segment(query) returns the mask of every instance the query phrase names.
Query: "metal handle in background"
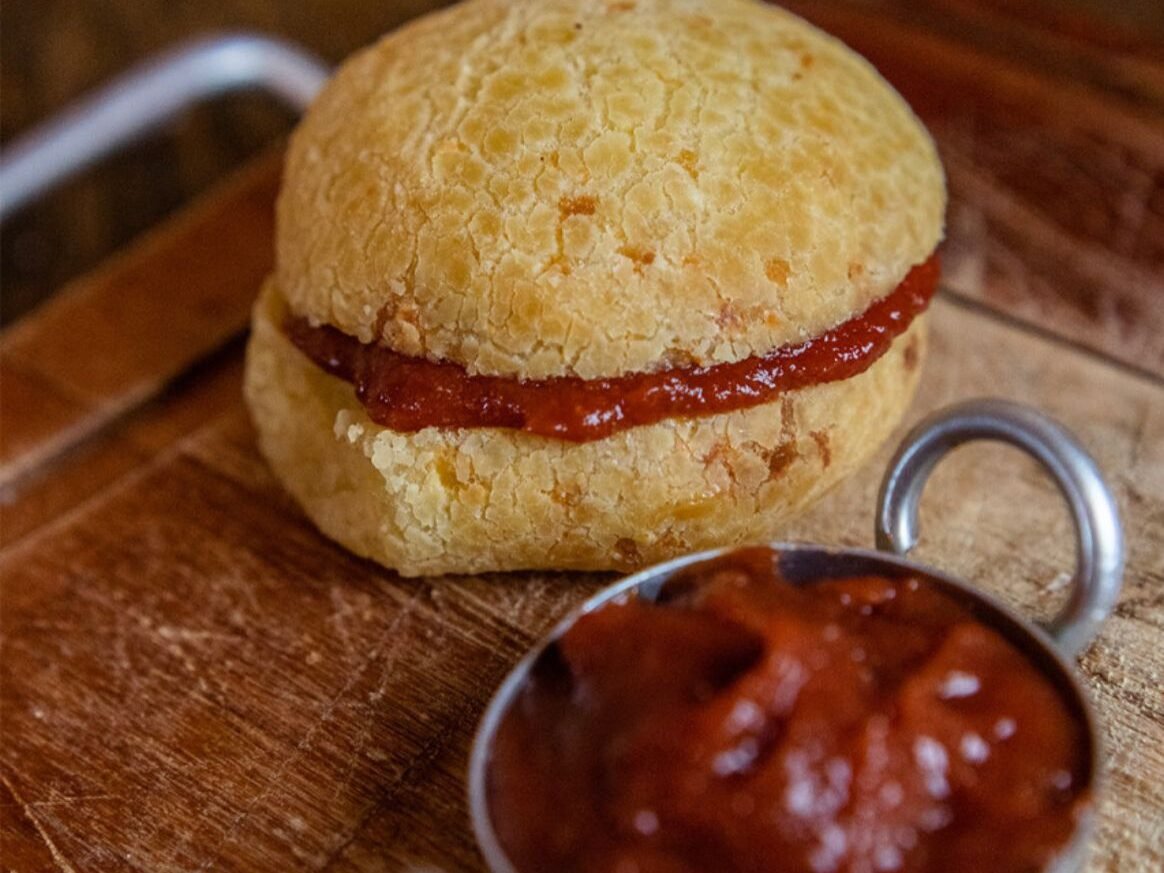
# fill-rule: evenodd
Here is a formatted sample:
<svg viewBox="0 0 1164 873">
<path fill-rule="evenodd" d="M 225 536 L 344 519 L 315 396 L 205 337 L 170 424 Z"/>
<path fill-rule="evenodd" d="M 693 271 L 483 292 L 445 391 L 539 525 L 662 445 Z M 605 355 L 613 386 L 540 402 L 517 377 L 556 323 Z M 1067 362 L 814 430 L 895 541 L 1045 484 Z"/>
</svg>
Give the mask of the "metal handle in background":
<svg viewBox="0 0 1164 873">
<path fill-rule="evenodd" d="M 945 409 L 922 421 L 909 433 L 890 464 L 880 489 L 875 533 L 878 548 L 906 555 L 919 541 L 918 507 L 926 481 L 938 461 L 955 447 L 974 440 L 994 440 L 1012 444 L 1036 458 L 1050 474 L 1070 506 L 1077 537 L 1076 564 L 1069 601 L 1046 629 L 1067 654 L 1075 656 L 1088 644 L 1113 607 L 1119 592 L 1123 568 L 1123 538 L 1116 504 L 1095 462 L 1064 428 L 1028 407 L 1002 400 L 976 400 Z"/>
<path fill-rule="evenodd" d="M 331 72 L 321 60 L 290 44 L 259 35 L 241 33 L 194 41 L 169 51 L 124 74 L 100 90 L 63 111 L 60 115 L 20 138 L 0 155 L 0 220 L 36 196 L 159 125 L 194 103 L 228 92 L 253 87 L 266 90 L 300 113 L 306 109 Z"/>
</svg>

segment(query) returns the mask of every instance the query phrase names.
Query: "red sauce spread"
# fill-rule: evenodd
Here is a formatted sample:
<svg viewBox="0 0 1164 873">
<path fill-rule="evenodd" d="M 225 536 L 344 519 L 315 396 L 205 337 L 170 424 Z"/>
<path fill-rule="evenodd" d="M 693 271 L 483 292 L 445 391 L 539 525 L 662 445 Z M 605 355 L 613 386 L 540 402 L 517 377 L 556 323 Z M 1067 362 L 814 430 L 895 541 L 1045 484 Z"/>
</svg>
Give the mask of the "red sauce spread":
<svg viewBox="0 0 1164 873">
<path fill-rule="evenodd" d="M 487 777 L 488 804 L 500 842 L 518 873 L 578 871 L 844 873 L 1036 873 L 1066 845 L 1088 800 L 1089 748 L 1079 706 L 1012 644 L 931 583 L 911 578 L 849 577 L 796 586 L 780 581 L 771 551 L 751 548 L 693 568 L 666 586 L 658 605 L 628 598 L 585 615 L 540 657 L 496 732 Z"/>
<path fill-rule="evenodd" d="M 576 442 L 600 439 L 618 431 L 672 417 L 721 413 L 766 403 L 783 392 L 849 378 L 869 368 L 928 304 L 935 290 L 939 273 L 938 257 L 934 256 L 914 268 L 895 290 L 862 313 L 815 338 L 737 362 L 703 367 L 688 367 L 595 380 L 567 377 L 532 380 L 469 375 L 463 366 L 402 355 L 380 345 L 362 343 L 330 326 L 312 327 L 306 319 L 289 317 L 284 328 L 291 341 L 320 367 L 353 384 L 372 421 L 406 433 L 429 427 L 504 427 Z"/>
</svg>

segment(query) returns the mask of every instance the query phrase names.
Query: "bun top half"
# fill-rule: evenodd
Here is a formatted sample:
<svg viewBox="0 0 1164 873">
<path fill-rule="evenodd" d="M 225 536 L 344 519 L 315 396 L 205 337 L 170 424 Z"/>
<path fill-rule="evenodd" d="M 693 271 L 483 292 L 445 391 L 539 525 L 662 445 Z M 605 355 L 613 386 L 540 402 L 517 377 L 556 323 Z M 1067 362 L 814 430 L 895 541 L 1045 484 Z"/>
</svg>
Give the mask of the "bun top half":
<svg viewBox="0 0 1164 873">
<path fill-rule="evenodd" d="M 324 90 L 292 138 L 277 215 L 277 285 L 294 313 L 403 353 L 459 363 L 471 373 L 538 379 L 564 374 L 592 378 L 740 360 L 819 334 L 889 293 L 941 241 L 946 187 L 934 144 L 902 98 L 858 54 L 793 15 L 753 0 L 469 0 L 399 29 L 350 59 Z"/>
</svg>

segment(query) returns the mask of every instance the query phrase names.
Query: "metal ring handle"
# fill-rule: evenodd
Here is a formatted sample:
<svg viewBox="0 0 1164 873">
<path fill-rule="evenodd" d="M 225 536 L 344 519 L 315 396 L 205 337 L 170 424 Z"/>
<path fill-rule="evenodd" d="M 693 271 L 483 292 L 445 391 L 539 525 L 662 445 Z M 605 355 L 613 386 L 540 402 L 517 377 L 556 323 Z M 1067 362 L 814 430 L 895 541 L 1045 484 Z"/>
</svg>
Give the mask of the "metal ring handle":
<svg viewBox="0 0 1164 873">
<path fill-rule="evenodd" d="M 209 97 L 248 87 L 263 88 L 297 111 L 303 112 L 330 74 L 327 65 L 292 44 L 258 35 L 240 33 L 193 41 L 166 52 L 119 77 L 13 143 L 0 156 L 0 220 L 30 200 L 128 142 L 156 127 L 184 108 Z"/>
<path fill-rule="evenodd" d="M 1089 643 L 1117 600 L 1123 569 L 1123 537 L 1116 503 L 1094 460 L 1066 430 L 1050 419 L 1025 406 L 996 398 L 967 402 L 942 410 L 919 423 L 906 437 L 889 466 L 880 490 L 875 528 L 877 548 L 905 555 L 916 545 L 919 536 L 918 507 L 927 478 L 940 459 L 957 446 L 976 440 L 996 440 L 1018 447 L 1039 461 L 1052 477 L 1070 507 L 1076 533 L 1076 565 L 1068 603 L 1046 628 L 1062 650 L 1074 657 Z"/>
</svg>

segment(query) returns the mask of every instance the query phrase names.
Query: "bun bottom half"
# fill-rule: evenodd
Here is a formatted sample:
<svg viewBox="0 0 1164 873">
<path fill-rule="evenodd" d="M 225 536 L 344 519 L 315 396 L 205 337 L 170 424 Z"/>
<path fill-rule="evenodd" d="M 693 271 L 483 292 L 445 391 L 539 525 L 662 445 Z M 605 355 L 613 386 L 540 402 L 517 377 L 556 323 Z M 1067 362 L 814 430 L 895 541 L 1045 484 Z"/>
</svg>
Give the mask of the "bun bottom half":
<svg viewBox="0 0 1164 873">
<path fill-rule="evenodd" d="M 280 329 L 287 309 L 273 282 L 268 282 L 256 304 L 247 355 L 244 389 L 261 450 L 282 483 L 324 534 L 357 554 L 409 576 L 534 569 L 629 570 L 692 551 L 778 538 L 781 523 L 809 505 L 873 454 L 900 421 L 915 390 L 925 349 L 926 317 L 921 315 L 868 370 L 847 380 L 790 392 L 762 406 L 699 418 L 675 419 L 630 429 L 598 441 L 576 444 L 505 429 L 427 429 L 413 433 L 394 432 L 370 421 L 351 385 L 324 372 L 293 346 Z"/>
</svg>

